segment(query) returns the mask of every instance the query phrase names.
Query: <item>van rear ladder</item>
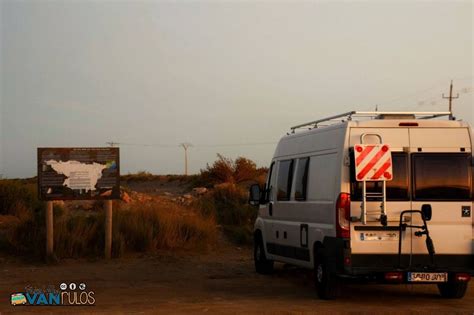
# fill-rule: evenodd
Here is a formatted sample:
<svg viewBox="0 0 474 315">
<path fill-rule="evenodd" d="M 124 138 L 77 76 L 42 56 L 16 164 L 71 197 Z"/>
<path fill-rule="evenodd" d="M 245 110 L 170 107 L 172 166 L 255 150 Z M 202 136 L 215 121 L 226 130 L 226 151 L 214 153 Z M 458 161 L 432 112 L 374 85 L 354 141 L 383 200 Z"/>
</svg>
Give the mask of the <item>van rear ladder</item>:
<svg viewBox="0 0 474 315">
<path fill-rule="evenodd" d="M 391 180 L 392 178 L 391 153 L 388 146 L 383 144 L 382 138 L 379 134 L 371 133 L 363 133 L 360 138 L 361 145 L 356 147 L 356 176 L 357 180 L 362 181 L 362 189 L 361 220 L 362 224 L 367 225 L 367 216 L 380 215 L 379 220 L 383 226 L 387 226 L 386 195 L 386 180 Z M 367 192 L 367 181 L 382 181 L 382 192 Z M 380 201 L 380 211 L 368 211 L 367 206 L 367 198 L 376 201 Z M 366 136 L 376 136 L 379 140 L 379 145 L 369 145 L 364 142 Z M 389 155 L 388 159 L 383 165 L 378 162 L 381 161 L 385 153 Z M 375 156 L 371 155 L 372 151 L 376 152 L 378 150 L 377 154 Z M 358 163 L 365 165 L 357 169 Z M 373 167 L 373 174 L 369 176 L 369 172 Z M 369 160 L 368 163 L 364 163 L 364 159 Z M 376 168 L 376 162 L 378 165 Z"/>
<path fill-rule="evenodd" d="M 362 224 L 367 225 L 367 216 L 376 215 L 380 215 L 379 220 L 383 226 L 387 225 L 386 201 L 386 182 L 382 181 L 382 193 L 370 193 L 366 191 L 366 181 L 363 181 L 362 203 L 361 208 L 361 220 Z M 380 207 L 380 211 L 369 211 L 367 208 L 367 197 L 374 201 L 381 201 Z"/>
</svg>

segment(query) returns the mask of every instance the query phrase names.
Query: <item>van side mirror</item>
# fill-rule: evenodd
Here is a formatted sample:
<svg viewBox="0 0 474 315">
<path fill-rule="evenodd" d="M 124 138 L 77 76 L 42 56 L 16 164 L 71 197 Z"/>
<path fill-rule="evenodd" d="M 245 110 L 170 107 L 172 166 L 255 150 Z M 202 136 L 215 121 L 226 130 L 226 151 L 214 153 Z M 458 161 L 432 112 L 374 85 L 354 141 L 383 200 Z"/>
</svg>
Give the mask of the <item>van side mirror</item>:
<svg viewBox="0 0 474 315">
<path fill-rule="evenodd" d="M 430 204 L 423 204 L 421 208 L 421 212 L 422 212 L 426 221 L 427 221 L 431 220 L 432 216 L 432 208 Z"/>
<path fill-rule="evenodd" d="M 250 186 L 249 193 L 249 204 L 256 206 L 260 205 L 261 195 L 261 190 L 259 185 L 258 184 L 254 184 Z"/>
</svg>

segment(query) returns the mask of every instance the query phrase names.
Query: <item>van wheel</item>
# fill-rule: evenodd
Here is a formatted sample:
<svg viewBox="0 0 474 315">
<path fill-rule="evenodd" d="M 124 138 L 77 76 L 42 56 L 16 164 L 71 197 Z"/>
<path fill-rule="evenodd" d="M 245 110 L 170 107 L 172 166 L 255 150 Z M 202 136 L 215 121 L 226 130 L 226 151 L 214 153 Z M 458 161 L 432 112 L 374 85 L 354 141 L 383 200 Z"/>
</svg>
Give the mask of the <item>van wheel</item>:
<svg viewBox="0 0 474 315">
<path fill-rule="evenodd" d="M 341 287 L 340 280 L 333 274 L 328 270 L 327 263 L 322 250 L 317 250 L 315 257 L 315 271 L 314 269 L 315 284 L 318 295 L 321 299 L 334 299 L 340 295 L 341 291 Z"/>
<path fill-rule="evenodd" d="M 268 260 L 266 257 L 262 238 L 261 236 L 257 234 L 254 240 L 254 259 L 256 272 L 260 274 L 269 274 L 273 272 L 274 263 L 272 260 Z"/>
<path fill-rule="evenodd" d="M 468 282 L 447 282 L 449 283 L 444 283 L 438 284 L 438 288 L 441 296 L 444 298 L 458 299 L 463 298 L 466 292 L 468 286 Z"/>
</svg>

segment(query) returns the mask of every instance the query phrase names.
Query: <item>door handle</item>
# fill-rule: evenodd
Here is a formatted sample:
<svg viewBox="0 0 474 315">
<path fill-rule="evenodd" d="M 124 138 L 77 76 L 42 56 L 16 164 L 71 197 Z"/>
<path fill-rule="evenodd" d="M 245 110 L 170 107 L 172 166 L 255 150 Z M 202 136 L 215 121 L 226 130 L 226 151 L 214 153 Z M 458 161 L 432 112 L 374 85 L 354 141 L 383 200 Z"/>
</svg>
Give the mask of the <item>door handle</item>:
<svg viewBox="0 0 474 315">
<path fill-rule="evenodd" d="M 269 208 L 269 215 L 272 216 L 273 214 L 273 202 L 270 202 L 269 205 L 268 210 Z"/>
</svg>

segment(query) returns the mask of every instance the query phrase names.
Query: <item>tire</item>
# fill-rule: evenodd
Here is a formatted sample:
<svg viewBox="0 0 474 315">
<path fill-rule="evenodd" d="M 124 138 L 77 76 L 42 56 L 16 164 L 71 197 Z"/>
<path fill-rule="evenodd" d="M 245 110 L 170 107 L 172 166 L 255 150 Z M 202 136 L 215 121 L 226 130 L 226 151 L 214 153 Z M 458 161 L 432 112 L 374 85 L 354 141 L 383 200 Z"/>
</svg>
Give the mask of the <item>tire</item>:
<svg viewBox="0 0 474 315">
<path fill-rule="evenodd" d="M 463 298 L 467 290 L 468 284 L 468 282 L 450 282 L 446 283 L 438 284 L 438 287 L 440 295 L 444 298 L 454 299 L 458 299 Z"/>
<path fill-rule="evenodd" d="M 257 234 L 254 238 L 254 259 L 256 272 L 260 274 L 271 274 L 273 271 L 274 266 L 274 262 L 272 260 L 268 260 L 266 257 L 263 242 L 261 235 Z"/>
<path fill-rule="evenodd" d="M 331 273 L 328 268 L 327 262 L 324 256 L 324 253 L 321 249 L 316 251 L 314 261 L 315 261 L 314 278 L 316 289 L 319 297 L 322 299 L 328 300 L 337 298 L 341 293 L 341 285 L 340 281 L 335 274 Z"/>
</svg>

